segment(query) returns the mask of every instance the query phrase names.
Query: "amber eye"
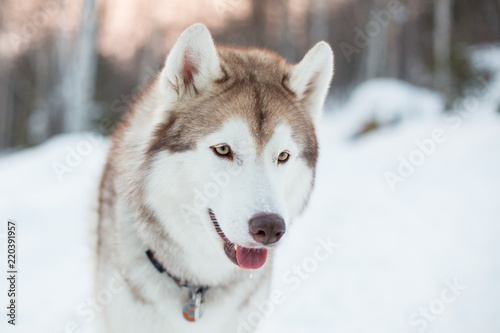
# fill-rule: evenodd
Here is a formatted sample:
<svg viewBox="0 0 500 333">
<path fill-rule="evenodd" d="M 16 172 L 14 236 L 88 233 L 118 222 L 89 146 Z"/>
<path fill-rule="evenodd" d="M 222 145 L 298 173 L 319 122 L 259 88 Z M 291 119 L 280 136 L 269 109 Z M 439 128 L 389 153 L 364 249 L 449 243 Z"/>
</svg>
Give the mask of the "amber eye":
<svg viewBox="0 0 500 333">
<path fill-rule="evenodd" d="M 231 156 L 231 150 L 229 146 L 227 145 L 222 145 L 218 146 L 212 147 L 213 151 L 220 156 L 229 157 Z"/>
<path fill-rule="evenodd" d="M 282 163 L 286 162 L 289 158 L 290 154 L 284 151 L 282 152 L 278 155 L 278 163 Z"/>
</svg>

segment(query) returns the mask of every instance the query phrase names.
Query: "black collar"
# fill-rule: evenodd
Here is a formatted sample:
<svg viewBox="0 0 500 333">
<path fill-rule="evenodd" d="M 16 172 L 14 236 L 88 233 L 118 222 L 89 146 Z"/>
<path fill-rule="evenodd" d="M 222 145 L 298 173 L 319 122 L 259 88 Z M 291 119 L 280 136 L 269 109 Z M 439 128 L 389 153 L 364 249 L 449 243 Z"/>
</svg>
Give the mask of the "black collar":
<svg viewBox="0 0 500 333">
<path fill-rule="evenodd" d="M 204 286 L 194 285 L 188 281 L 179 278 L 169 273 L 164 267 L 154 256 L 154 255 L 153 251 L 148 249 L 146 252 L 146 254 L 151 262 L 157 270 L 161 273 L 166 273 L 170 278 L 174 280 L 179 287 L 186 287 L 190 289 L 198 291 L 199 290 L 203 290 L 203 293 L 204 292 L 210 288 L 208 286 Z"/>
<path fill-rule="evenodd" d="M 182 311 L 184 318 L 188 321 L 193 322 L 198 320 L 202 317 L 203 313 L 203 309 L 202 308 L 205 297 L 205 293 L 210 288 L 207 286 L 197 286 L 192 284 L 188 281 L 179 278 L 174 276 L 167 271 L 164 267 L 154 256 L 154 252 L 148 249 L 146 252 L 146 254 L 151 262 L 157 270 L 161 273 L 165 272 L 170 278 L 174 280 L 179 287 L 187 287 L 190 291 L 190 297 L 188 301 L 183 305 Z"/>
</svg>

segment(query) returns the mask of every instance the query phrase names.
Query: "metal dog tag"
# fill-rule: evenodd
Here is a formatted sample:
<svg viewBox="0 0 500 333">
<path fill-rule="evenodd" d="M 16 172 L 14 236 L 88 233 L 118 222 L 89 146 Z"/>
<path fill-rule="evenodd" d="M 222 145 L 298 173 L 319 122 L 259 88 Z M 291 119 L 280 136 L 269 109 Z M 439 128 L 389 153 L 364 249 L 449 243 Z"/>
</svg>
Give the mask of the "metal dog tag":
<svg viewBox="0 0 500 333">
<path fill-rule="evenodd" d="M 203 313 L 202 307 L 202 303 L 203 291 L 199 290 L 195 292 L 192 292 L 192 295 L 190 300 L 184 304 L 183 309 L 183 315 L 186 320 L 192 322 L 194 322 L 198 320 L 202 317 Z"/>
</svg>

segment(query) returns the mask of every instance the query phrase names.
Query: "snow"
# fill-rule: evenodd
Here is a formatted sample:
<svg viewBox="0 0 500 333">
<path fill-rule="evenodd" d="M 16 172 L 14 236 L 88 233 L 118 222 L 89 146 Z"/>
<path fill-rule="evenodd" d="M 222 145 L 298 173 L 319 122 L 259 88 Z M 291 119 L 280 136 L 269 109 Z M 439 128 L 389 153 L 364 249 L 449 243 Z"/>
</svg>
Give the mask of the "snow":
<svg viewBox="0 0 500 333">
<path fill-rule="evenodd" d="M 259 328 L 258 333 L 283 332 L 409 332 L 500 332 L 500 286 L 500 207 L 498 201 L 500 194 L 500 115 L 497 111 L 500 92 L 498 81 L 470 96 L 453 114 L 445 115 L 429 107 L 441 108 L 439 97 L 433 93 L 398 82 L 381 80 L 365 83 L 341 112 L 327 114 L 320 125 L 321 150 L 315 189 L 309 206 L 302 217 L 291 227 L 276 254 L 272 301 L 261 305 L 264 322 Z M 7 325 L 3 308 L 0 327 L 2 332 L 89 332 L 89 325 L 77 312 L 78 307 L 90 301 L 93 254 L 91 248 L 97 186 L 109 142 L 87 133 L 58 136 L 39 146 L 0 158 L 0 233 L 5 233 L 7 218 L 18 222 L 19 266 L 18 326 Z M 409 119 L 373 132 L 352 141 L 347 129 L 368 114 L 365 103 L 377 106 L 375 114 L 385 120 L 406 111 L 405 105 L 413 106 Z M 0 284 L 2 303 L 6 302 L 6 280 L 2 277 Z M 389 173 L 399 179 L 391 186 L 387 179 Z M 3 253 L 0 265 L 3 271 L 6 265 Z M 5 234 L 0 247 L 5 254 Z"/>
<path fill-rule="evenodd" d="M 74 332 L 64 328 L 72 322 L 83 322 L 74 309 L 91 295 L 91 277 L 89 273 L 92 268 L 91 235 L 94 208 L 92 205 L 97 192 L 97 186 L 107 147 L 106 141 L 90 141 L 88 135 L 66 135 L 57 137 L 38 147 L 0 158 L 0 218 L 2 222 L 0 233 L 5 233 L 8 218 L 17 221 L 18 257 L 18 322 L 15 327 L 6 324 L 6 309 L 2 306 L 1 332 Z M 81 149 L 88 156 L 82 156 L 80 163 L 73 164 L 72 173 L 64 174 L 60 182 L 51 165 L 56 162 L 63 164 L 68 156 L 68 148 L 75 150 L 86 145 L 93 148 L 88 151 Z M 1 252 L 0 265 L 5 274 L 6 244 L 5 239 L 0 236 Z M 6 279 L 2 278 L 0 282 L 2 305 L 7 301 L 6 291 L 7 287 Z"/>
<path fill-rule="evenodd" d="M 418 120 L 434 119 L 443 110 L 443 102 L 438 94 L 430 90 L 423 88 L 418 88 L 410 84 L 395 79 L 385 78 L 379 78 L 364 82 L 355 88 L 346 104 L 343 106 L 339 113 L 343 116 L 342 120 L 343 126 L 337 130 L 345 137 L 353 137 L 360 132 L 363 126 L 372 121 L 382 125 L 391 125 Z"/>
<path fill-rule="evenodd" d="M 496 45 L 491 45 L 482 45 L 472 48 L 470 52 L 470 57 L 474 68 L 479 71 L 483 71 L 491 74 L 490 83 L 487 85 L 483 84 L 487 89 L 492 88 L 487 91 L 487 95 L 483 98 L 485 103 L 490 107 L 500 112 L 500 89 L 497 88 L 500 86 L 500 44 Z M 497 87 L 493 88 L 490 87 Z"/>
<path fill-rule="evenodd" d="M 497 257 L 500 250 L 500 209 L 497 202 L 500 191 L 500 153 L 500 118 L 467 123 L 455 131 L 440 122 L 433 124 L 419 124 L 383 132 L 351 145 L 334 145 L 327 132 L 322 135 L 323 148 L 318 171 L 317 184 L 310 206 L 303 218 L 291 229 L 284 247 L 280 249 L 274 288 L 286 291 L 289 301 L 279 306 L 259 333 L 282 331 L 293 332 L 320 331 L 339 332 L 499 332 L 498 311 L 500 307 L 500 262 Z M 416 147 L 413 141 L 428 138 L 434 128 L 447 129 L 448 140 L 436 147 L 435 152 L 402 183 L 398 183 L 393 193 L 384 178 L 384 172 L 397 170 L 397 155 L 406 155 Z M 319 238 L 338 242 L 339 248 L 302 282 L 298 291 L 289 290 L 293 284 L 285 282 L 282 274 L 295 265 L 302 265 L 307 258 L 312 256 Z M 411 325 L 410 317 L 422 307 L 436 306 L 435 312 L 441 312 L 438 301 L 447 282 L 456 280 L 468 287 L 452 302 L 423 330 L 422 316 L 414 317 L 421 320 L 418 325 Z"/>
</svg>

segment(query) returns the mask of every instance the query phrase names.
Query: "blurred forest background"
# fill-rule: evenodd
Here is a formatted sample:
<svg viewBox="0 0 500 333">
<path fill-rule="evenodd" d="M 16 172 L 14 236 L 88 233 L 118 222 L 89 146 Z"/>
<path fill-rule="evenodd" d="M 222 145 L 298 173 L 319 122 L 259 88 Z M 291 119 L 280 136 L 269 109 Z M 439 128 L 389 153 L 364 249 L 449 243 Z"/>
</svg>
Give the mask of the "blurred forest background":
<svg viewBox="0 0 500 333">
<path fill-rule="evenodd" d="M 181 32 L 192 23 L 201 22 L 209 27 L 217 43 L 264 47 L 276 51 L 292 62 L 300 60 L 308 49 L 319 40 L 327 40 L 336 53 L 336 71 L 329 102 L 343 103 L 355 86 L 366 80 L 378 77 L 390 77 L 436 90 L 450 103 L 461 97 L 474 78 L 466 52 L 471 46 L 500 41 L 500 1 L 496 0 L 286 0 L 253 1 L 249 0 L 137 0 L 133 1 L 103 0 L 0 0 L 0 152 L 36 145 L 58 133 L 94 129 L 106 135 L 134 97 L 163 65 L 166 55 Z"/>
</svg>

